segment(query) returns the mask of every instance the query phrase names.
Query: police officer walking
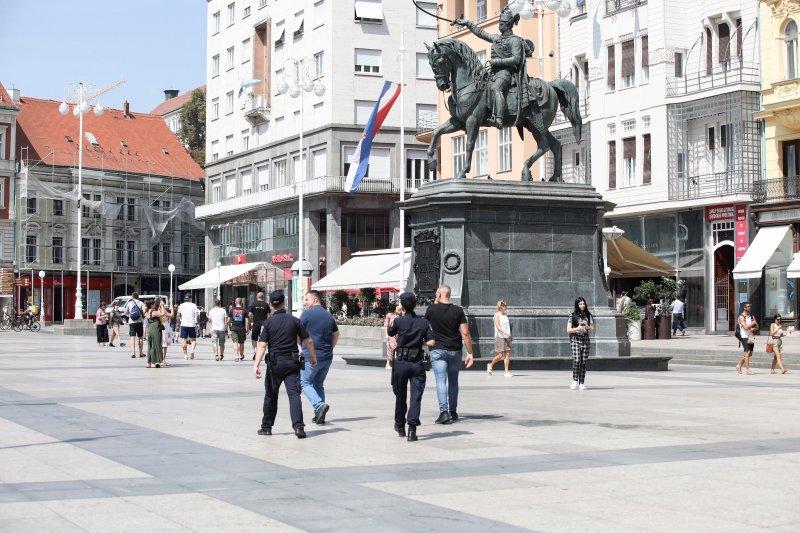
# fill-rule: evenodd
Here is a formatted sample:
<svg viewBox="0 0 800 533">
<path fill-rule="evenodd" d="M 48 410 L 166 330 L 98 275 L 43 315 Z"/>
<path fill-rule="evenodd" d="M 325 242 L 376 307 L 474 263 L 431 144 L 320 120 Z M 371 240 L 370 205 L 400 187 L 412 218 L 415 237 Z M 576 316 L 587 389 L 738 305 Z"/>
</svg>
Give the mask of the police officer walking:
<svg viewBox="0 0 800 533">
<path fill-rule="evenodd" d="M 300 338 L 308 350 L 311 367 L 317 365 L 313 342 L 298 318 L 286 313 L 285 306 L 285 297 L 283 291 L 278 290 L 270 293 L 270 304 L 274 312 L 262 326 L 254 364 L 254 373 L 257 380 L 262 377 L 260 365 L 268 346 L 267 370 L 265 378 L 265 395 L 263 405 L 263 416 L 258 435 L 271 435 L 277 411 L 277 403 L 280 384 L 285 384 L 290 406 L 290 414 L 295 435 L 300 439 L 306 438 L 304 427 L 301 398 L 300 375 L 303 364 L 298 349 L 297 339 Z"/>
<path fill-rule="evenodd" d="M 421 399 L 425 388 L 426 376 L 423 360 L 423 342 L 428 341 L 427 346 L 433 346 L 434 341 L 430 340 L 431 336 L 429 321 L 415 314 L 416 298 L 412 292 L 406 292 L 400 295 L 400 302 L 406 314 L 397 318 L 387 330 L 389 336 L 397 336 L 397 347 L 394 353 L 392 372 L 392 387 L 396 397 L 394 430 L 401 436 L 406 436 L 405 423 L 409 423 L 407 441 L 417 441 L 416 429 L 420 422 Z M 411 392 L 410 405 L 407 404 L 408 387 L 409 383 Z"/>
</svg>

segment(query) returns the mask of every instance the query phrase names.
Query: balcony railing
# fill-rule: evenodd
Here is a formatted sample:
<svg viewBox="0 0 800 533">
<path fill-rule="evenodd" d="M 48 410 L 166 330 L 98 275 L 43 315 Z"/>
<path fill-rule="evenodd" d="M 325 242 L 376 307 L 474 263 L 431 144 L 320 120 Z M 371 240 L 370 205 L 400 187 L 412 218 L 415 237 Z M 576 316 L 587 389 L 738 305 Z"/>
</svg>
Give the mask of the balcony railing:
<svg viewBox="0 0 800 533">
<path fill-rule="evenodd" d="M 423 133 L 429 132 L 436 128 L 439 124 L 438 113 L 434 112 L 424 113 L 419 114 L 417 118 L 417 122 L 416 135 Z"/>
<path fill-rule="evenodd" d="M 269 120 L 270 110 L 265 95 L 255 94 L 249 94 L 245 102 L 245 110 L 244 114 L 245 118 L 252 126 L 256 126 Z"/>
<path fill-rule="evenodd" d="M 758 203 L 767 203 L 780 202 L 794 200 L 800 200 L 800 176 L 795 175 L 768 179 L 763 181 L 759 181 L 753 184 L 752 199 Z"/>
<path fill-rule="evenodd" d="M 682 78 L 668 78 L 667 83 L 667 96 L 680 96 L 740 84 L 759 84 L 759 71 L 758 64 L 750 62 L 744 62 L 735 57 L 726 63 L 718 66 L 709 73 L 705 70 L 686 73 Z"/>
<path fill-rule="evenodd" d="M 683 200 L 728 195 L 743 194 L 750 195 L 753 190 L 753 183 L 751 178 L 739 172 L 728 171 L 718 173 L 689 176 L 684 173 L 680 173 L 676 176 L 669 178 L 669 200 Z"/>
<path fill-rule="evenodd" d="M 606 16 L 610 16 L 615 15 L 621 12 L 637 8 L 638 7 L 647 4 L 647 0 L 605 0 Z"/>
</svg>

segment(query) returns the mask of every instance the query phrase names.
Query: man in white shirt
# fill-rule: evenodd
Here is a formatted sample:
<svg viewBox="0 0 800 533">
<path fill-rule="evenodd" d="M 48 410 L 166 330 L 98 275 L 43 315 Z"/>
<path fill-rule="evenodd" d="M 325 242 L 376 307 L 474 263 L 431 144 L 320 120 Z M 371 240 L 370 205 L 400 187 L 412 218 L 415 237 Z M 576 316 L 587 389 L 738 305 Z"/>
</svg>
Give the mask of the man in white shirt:
<svg viewBox="0 0 800 533">
<path fill-rule="evenodd" d="M 184 359 L 194 359 L 196 343 L 196 331 L 197 319 L 199 315 L 199 311 L 195 303 L 191 302 L 191 293 L 185 294 L 185 301 L 178 307 L 178 319 L 180 326 L 180 336 L 182 343 L 182 347 L 184 355 Z M 191 339 L 191 354 L 187 353 L 187 341 Z"/>
<path fill-rule="evenodd" d="M 677 330 L 680 329 L 683 337 L 684 336 L 686 327 L 684 322 L 685 316 L 685 305 L 680 296 L 676 295 L 672 305 L 672 334 L 675 335 Z"/>
<path fill-rule="evenodd" d="M 226 310 L 223 308 L 220 300 L 216 299 L 214 303 L 216 305 L 208 312 L 208 316 L 211 323 L 211 331 L 212 345 L 216 361 L 221 361 L 224 357 L 224 346 L 227 332 L 226 321 L 228 316 Z"/>
</svg>

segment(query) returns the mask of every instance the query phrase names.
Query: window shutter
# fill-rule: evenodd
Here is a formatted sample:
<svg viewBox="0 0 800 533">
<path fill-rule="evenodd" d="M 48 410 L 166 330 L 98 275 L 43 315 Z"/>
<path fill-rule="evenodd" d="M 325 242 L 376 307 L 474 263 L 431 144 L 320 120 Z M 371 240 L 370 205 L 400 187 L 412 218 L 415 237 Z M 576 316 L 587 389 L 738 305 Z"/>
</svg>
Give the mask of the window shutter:
<svg viewBox="0 0 800 533">
<path fill-rule="evenodd" d="M 616 142 L 611 140 L 608 144 L 609 150 L 609 168 L 608 172 L 609 176 L 609 189 L 616 189 Z"/>
<path fill-rule="evenodd" d="M 647 35 L 641 36 L 642 56 L 642 61 L 641 66 L 644 68 L 649 67 L 649 39 Z"/>
<path fill-rule="evenodd" d="M 615 86 L 615 45 L 611 45 L 607 47 L 608 54 L 608 58 L 607 81 L 608 87 L 613 89 Z"/>
<path fill-rule="evenodd" d="M 651 138 L 650 134 L 643 134 L 643 183 L 647 184 L 651 183 Z"/>
<path fill-rule="evenodd" d="M 634 54 L 634 41 L 632 40 L 621 43 L 621 52 L 622 58 L 621 75 L 625 77 L 634 75 L 635 71 Z"/>
<path fill-rule="evenodd" d="M 736 21 L 736 33 L 737 51 L 737 55 L 740 59 L 742 56 L 742 19 L 738 18 Z"/>
<path fill-rule="evenodd" d="M 711 75 L 713 67 L 712 42 L 712 35 L 710 29 L 706 28 L 706 75 Z"/>
<path fill-rule="evenodd" d="M 718 59 L 721 64 L 729 62 L 730 56 L 730 27 L 725 23 L 721 23 L 718 28 L 719 42 Z"/>
<path fill-rule="evenodd" d="M 636 158 L 636 138 L 627 138 L 623 140 L 623 158 Z"/>
</svg>

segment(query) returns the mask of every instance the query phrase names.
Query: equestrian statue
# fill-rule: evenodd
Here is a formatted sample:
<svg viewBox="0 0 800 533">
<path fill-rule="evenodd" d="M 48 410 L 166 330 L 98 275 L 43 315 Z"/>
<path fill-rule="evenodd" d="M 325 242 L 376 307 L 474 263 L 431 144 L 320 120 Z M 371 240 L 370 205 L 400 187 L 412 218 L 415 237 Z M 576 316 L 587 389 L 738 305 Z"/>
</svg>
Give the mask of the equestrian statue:
<svg viewBox="0 0 800 533">
<path fill-rule="evenodd" d="M 526 160 L 522 173 L 522 181 L 532 181 L 530 167 L 549 150 L 553 153 L 554 167 L 550 182 L 561 182 L 561 144 L 548 130 L 560 107 L 572 125 L 576 142 L 580 142 L 582 122 L 578 104 L 578 93 L 574 84 L 568 80 L 560 79 L 549 82 L 527 75 L 526 58 L 531 57 L 534 50 L 533 43 L 514 34 L 513 29 L 520 19 L 505 6 L 499 17 L 500 35 L 487 33 L 470 20 L 458 19 L 451 21 L 430 13 L 430 15 L 468 29 L 478 37 L 491 43 L 491 60 L 484 66 L 471 48 L 463 42 L 455 39 L 438 39 L 431 47 L 426 43 L 428 58 L 439 91 L 451 91 L 446 103 L 451 118 L 433 130 L 427 153 L 429 165 L 436 169 L 435 147 L 441 135 L 461 131 L 466 132 L 466 165 L 455 177 L 464 179 L 471 168 L 472 155 L 480 128 L 487 126 L 500 129 L 514 126 L 522 139 L 524 128 L 531 132 L 537 144 L 537 150 Z"/>
</svg>

